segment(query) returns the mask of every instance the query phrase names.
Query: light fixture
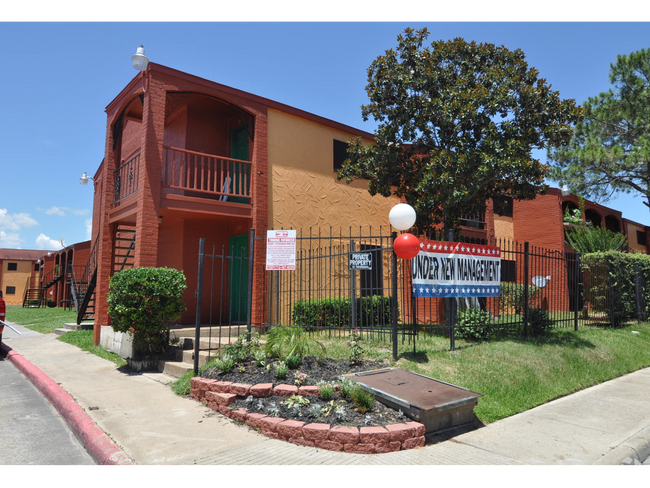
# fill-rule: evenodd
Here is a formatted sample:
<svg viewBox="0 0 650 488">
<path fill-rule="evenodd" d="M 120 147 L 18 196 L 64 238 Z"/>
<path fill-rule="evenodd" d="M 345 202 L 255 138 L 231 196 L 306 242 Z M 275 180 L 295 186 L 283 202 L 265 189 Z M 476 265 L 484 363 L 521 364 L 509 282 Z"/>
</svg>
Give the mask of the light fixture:
<svg viewBox="0 0 650 488">
<path fill-rule="evenodd" d="M 94 182 L 94 178 L 87 175 L 87 172 L 84 172 L 82 176 L 80 178 L 80 184 L 85 185 L 87 185 L 88 181 L 91 180 Z"/>
<path fill-rule="evenodd" d="M 149 61 L 145 54 L 143 45 L 140 45 L 137 49 L 136 54 L 132 56 L 133 68 L 139 71 L 146 71 Z"/>
<path fill-rule="evenodd" d="M 570 195 L 570 191 L 567 185 L 566 184 L 562 186 L 561 190 L 562 196 L 566 197 L 566 196 Z"/>
</svg>

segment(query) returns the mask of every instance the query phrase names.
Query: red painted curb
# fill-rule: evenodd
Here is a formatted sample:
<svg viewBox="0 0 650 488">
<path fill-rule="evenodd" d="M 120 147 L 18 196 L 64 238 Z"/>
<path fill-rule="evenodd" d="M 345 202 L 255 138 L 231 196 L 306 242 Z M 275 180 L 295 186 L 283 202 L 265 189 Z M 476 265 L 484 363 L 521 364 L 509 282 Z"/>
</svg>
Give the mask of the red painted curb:
<svg viewBox="0 0 650 488">
<path fill-rule="evenodd" d="M 52 404 L 66 421 L 72 430 L 98 464 L 103 465 L 132 465 L 133 463 L 126 455 L 92 420 L 71 396 L 41 370 L 5 344 L 0 344 L 0 350 L 36 387 Z"/>
</svg>

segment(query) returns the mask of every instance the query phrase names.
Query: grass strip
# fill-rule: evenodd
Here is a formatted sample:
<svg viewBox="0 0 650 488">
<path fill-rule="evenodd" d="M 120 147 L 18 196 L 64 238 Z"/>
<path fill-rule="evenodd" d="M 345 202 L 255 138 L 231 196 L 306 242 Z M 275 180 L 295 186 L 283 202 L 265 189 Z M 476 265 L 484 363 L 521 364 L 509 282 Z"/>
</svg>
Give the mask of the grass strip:
<svg viewBox="0 0 650 488">
<path fill-rule="evenodd" d="M 127 362 L 117 354 L 107 351 L 100 346 L 93 345 L 93 330 L 78 330 L 69 332 L 57 338 L 62 342 L 74 345 L 81 349 L 97 356 L 115 363 L 117 367 L 125 366 Z"/>
</svg>

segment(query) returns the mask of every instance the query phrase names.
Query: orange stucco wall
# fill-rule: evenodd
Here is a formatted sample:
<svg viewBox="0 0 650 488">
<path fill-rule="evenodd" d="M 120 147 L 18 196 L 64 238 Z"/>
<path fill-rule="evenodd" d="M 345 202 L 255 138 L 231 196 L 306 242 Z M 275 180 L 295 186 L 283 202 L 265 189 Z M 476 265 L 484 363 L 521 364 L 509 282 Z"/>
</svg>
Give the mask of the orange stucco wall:
<svg viewBox="0 0 650 488">
<path fill-rule="evenodd" d="M 34 265 L 34 261 L 27 261 L 6 259 L 1 261 L 2 268 L 1 283 L 1 288 L 5 302 L 9 305 L 22 304 L 24 296 L 27 279 L 32 276 Z M 15 286 L 15 294 L 6 294 L 7 286 Z M 8 263 L 17 263 L 17 270 L 13 271 L 8 270 Z"/>
<path fill-rule="evenodd" d="M 637 231 L 645 233 L 644 227 L 634 224 L 627 220 L 627 228 L 628 246 L 636 251 L 640 252 L 647 253 L 647 246 L 638 243 Z"/>
<path fill-rule="evenodd" d="M 331 225 L 336 229 L 362 226 L 365 230 L 370 226 L 378 230 L 382 225 L 386 233 L 390 231 L 388 217 L 391 208 L 400 201 L 395 197 L 372 196 L 368 193 L 366 181 L 356 181 L 349 185 L 342 181 L 337 181 L 333 166 L 333 139 L 346 142 L 351 138 L 351 134 L 279 111 L 269 109 L 269 171 L 272 176 L 269 186 L 269 228 L 285 228 L 306 229 L 310 227 L 328 229 Z"/>
</svg>

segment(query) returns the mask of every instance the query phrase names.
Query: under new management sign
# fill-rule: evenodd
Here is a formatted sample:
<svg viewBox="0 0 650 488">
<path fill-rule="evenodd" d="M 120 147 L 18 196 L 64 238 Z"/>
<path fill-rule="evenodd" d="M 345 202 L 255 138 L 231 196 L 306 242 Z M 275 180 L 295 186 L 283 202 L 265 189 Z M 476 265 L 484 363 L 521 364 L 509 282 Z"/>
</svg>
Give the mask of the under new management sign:
<svg viewBox="0 0 650 488">
<path fill-rule="evenodd" d="M 412 272 L 413 295 L 417 297 L 487 297 L 500 295 L 500 269 L 501 263 L 500 248 L 492 246 L 423 240 L 420 244 L 420 253 L 411 261 Z"/>
</svg>

